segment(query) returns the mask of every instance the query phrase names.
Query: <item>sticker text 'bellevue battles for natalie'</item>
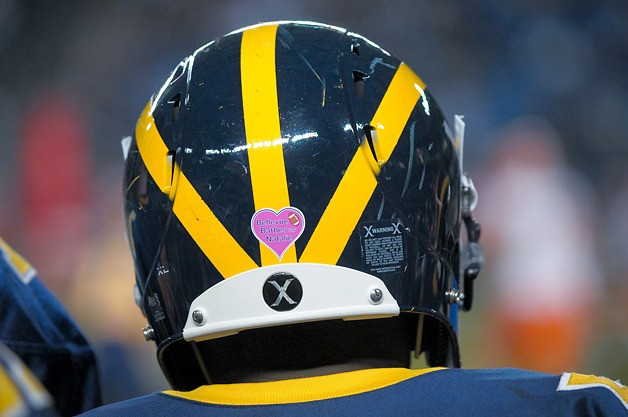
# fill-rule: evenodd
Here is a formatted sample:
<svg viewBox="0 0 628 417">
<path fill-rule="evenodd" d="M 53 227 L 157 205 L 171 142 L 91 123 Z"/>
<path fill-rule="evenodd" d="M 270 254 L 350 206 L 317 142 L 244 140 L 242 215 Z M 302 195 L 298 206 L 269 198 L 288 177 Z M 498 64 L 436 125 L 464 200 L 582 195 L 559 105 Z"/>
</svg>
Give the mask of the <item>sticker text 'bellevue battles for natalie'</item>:
<svg viewBox="0 0 628 417">
<path fill-rule="evenodd" d="M 290 206 L 282 208 L 278 211 L 268 208 L 264 208 L 255 212 L 251 219 L 251 228 L 255 237 L 262 243 L 268 247 L 280 260 L 288 248 L 300 237 L 304 230 L 305 224 L 305 219 L 303 214 L 299 209 Z"/>
</svg>

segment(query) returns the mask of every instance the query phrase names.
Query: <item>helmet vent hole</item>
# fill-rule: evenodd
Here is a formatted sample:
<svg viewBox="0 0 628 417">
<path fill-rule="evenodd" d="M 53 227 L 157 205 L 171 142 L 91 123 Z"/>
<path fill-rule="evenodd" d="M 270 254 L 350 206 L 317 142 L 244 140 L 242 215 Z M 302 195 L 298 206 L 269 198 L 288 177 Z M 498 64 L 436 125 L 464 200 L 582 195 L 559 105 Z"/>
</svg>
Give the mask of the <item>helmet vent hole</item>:
<svg viewBox="0 0 628 417">
<path fill-rule="evenodd" d="M 172 105 L 172 118 L 174 123 L 178 122 L 180 110 L 180 104 L 181 100 L 180 99 L 180 93 L 175 94 L 172 98 L 167 102 Z"/>
<path fill-rule="evenodd" d="M 354 70 L 353 73 L 353 79 L 354 83 L 362 82 L 369 77 L 366 73 L 363 72 L 358 70 Z"/>
<path fill-rule="evenodd" d="M 175 178 L 174 179 L 175 173 L 175 161 L 176 151 L 172 150 L 169 150 L 166 156 L 166 168 L 165 173 L 166 177 L 164 179 L 170 188 L 174 182 Z"/>
<path fill-rule="evenodd" d="M 376 150 L 377 144 L 377 133 L 376 129 L 372 126 L 367 124 L 363 128 L 364 133 L 366 141 L 372 154 L 375 161 L 379 163 Z"/>
<path fill-rule="evenodd" d="M 360 45 L 358 42 L 354 41 L 351 45 L 351 52 L 359 56 L 360 54 L 359 49 Z"/>
</svg>

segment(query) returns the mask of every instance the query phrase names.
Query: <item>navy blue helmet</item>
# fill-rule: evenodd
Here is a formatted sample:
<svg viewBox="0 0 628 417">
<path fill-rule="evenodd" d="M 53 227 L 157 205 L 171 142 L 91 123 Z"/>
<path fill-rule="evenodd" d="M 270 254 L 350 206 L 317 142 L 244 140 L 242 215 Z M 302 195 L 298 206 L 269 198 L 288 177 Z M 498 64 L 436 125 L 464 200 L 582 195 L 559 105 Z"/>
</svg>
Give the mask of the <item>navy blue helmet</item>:
<svg viewBox="0 0 628 417">
<path fill-rule="evenodd" d="M 460 366 L 456 327 L 458 306 L 470 306 L 468 294 L 482 259 L 464 254 L 478 251 L 479 228 L 470 215 L 475 198 L 472 185 L 462 171 L 460 150 L 463 122 L 457 117 L 457 128 L 450 129 L 439 107 L 421 79 L 408 66 L 366 38 L 337 27 L 307 22 L 276 22 L 248 27 L 211 41 L 183 60 L 148 102 L 128 143 L 124 188 L 128 236 L 135 263 L 137 285 L 136 298 L 148 320 L 147 335 L 156 340 L 161 366 L 174 387 L 185 387 L 181 380 L 189 377 L 192 366 L 181 365 L 177 358 L 194 343 L 226 337 L 245 330 L 316 321 L 370 319 L 411 314 L 416 317 L 417 337 L 408 348 L 417 355 L 425 351 L 430 365 Z M 461 244 L 461 228 L 466 221 L 470 243 Z"/>
</svg>

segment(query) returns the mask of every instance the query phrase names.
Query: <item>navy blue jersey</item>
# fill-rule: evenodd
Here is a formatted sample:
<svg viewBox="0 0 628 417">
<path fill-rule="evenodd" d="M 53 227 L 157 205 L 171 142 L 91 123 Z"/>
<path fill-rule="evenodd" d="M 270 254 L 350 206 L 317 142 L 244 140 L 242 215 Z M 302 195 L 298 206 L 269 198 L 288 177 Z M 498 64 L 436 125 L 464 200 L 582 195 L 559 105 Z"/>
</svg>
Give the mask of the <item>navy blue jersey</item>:
<svg viewBox="0 0 628 417">
<path fill-rule="evenodd" d="M 423 370 L 387 369 L 363 370 L 323 376 L 271 382 L 206 385 L 189 392 L 165 391 L 95 409 L 84 415 L 89 416 L 136 416 L 140 415 L 189 417 L 194 416 L 247 417 L 258 416 L 280 417 L 298 415 L 302 417 L 341 416 L 502 416 L 516 417 L 533 416 L 628 416 L 628 388 L 606 378 L 566 373 L 560 376 L 515 369 L 491 369 L 475 370 L 432 368 Z"/>
<path fill-rule="evenodd" d="M 36 270 L 4 241 L 0 238 L 0 341 L 16 354 L 52 395 L 61 415 L 74 415 L 101 404 L 101 397 L 95 355 L 92 348 L 68 313 L 62 305 L 37 277 Z"/>
</svg>

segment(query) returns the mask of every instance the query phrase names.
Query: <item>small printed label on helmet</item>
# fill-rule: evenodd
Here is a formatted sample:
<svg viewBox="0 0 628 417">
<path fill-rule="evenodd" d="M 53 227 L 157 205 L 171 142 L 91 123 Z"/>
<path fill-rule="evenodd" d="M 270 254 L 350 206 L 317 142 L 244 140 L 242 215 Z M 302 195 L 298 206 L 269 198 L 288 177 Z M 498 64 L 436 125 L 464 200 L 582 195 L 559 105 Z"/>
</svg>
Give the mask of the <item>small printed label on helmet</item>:
<svg viewBox="0 0 628 417">
<path fill-rule="evenodd" d="M 394 219 L 389 219 L 370 222 L 364 222 L 359 225 L 363 265 L 365 272 L 379 274 L 394 272 L 404 269 L 406 264 L 405 247 L 405 230 L 403 225 L 400 220 Z"/>
<path fill-rule="evenodd" d="M 251 228 L 254 235 L 259 241 L 265 245 L 281 260 L 282 256 L 290 246 L 294 244 L 304 231 L 305 223 L 305 219 L 303 214 L 299 209 L 289 206 L 281 209 L 277 212 L 269 208 L 264 208 L 255 212 L 251 220 Z"/>
<path fill-rule="evenodd" d="M 165 316 L 161 303 L 157 294 L 147 295 L 148 304 L 149 308 L 155 322 L 163 320 Z"/>
</svg>

